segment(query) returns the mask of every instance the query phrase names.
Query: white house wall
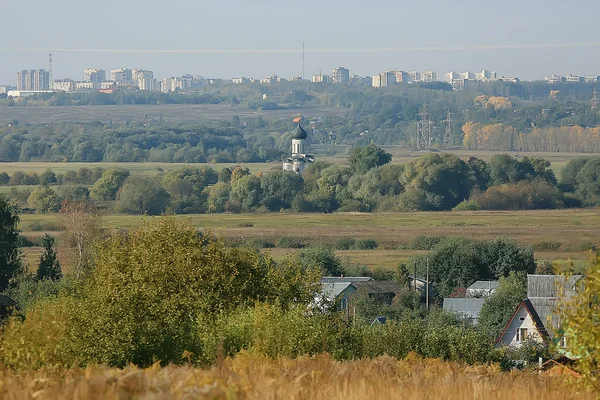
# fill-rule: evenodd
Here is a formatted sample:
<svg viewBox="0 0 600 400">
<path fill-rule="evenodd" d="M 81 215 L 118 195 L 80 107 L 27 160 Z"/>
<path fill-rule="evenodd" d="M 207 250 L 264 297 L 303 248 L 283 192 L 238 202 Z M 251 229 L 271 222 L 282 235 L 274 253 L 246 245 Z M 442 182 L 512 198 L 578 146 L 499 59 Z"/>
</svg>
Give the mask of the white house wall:
<svg viewBox="0 0 600 400">
<path fill-rule="evenodd" d="M 526 308 L 522 303 L 501 339 L 501 344 L 518 347 L 523 343 L 517 341 L 517 331 L 521 328 L 527 328 L 528 337 L 539 342 L 543 341 L 534 322 Z"/>
</svg>

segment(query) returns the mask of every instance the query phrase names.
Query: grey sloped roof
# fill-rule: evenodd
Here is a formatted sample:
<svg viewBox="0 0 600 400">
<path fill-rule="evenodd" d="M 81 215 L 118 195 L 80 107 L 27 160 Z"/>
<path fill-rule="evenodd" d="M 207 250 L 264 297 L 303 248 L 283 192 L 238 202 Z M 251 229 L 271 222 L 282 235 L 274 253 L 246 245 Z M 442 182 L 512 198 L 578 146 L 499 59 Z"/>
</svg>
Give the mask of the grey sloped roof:
<svg viewBox="0 0 600 400">
<path fill-rule="evenodd" d="M 322 278 L 321 279 L 321 283 L 341 283 L 345 282 L 349 283 L 356 282 L 362 282 L 373 281 L 373 278 L 369 277 L 324 277 Z"/>
<path fill-rule="evenodd" d="M 364 291 L 370 294 L 395 293 L 399 293 L 402 289 L 400 285 L 393 281 L 377 281 L 374 280 L 366 282 L 362 281 L 351 283 L 360 291 Z"/>
<path fill-rule="evenodd" d="M 485 290 L 496 289 L 498 286 L 499 282 L 497 281 L 476 281 L 466 289 L 471 290 Z"/>
<path fill-rule="evenodd" d="M 482 307 L 486 299 L 482 298 L 444 298 L 443 305 L 443 309 L 445 310 L 454 312 L 472 319 L 477 320 Z"/>
<path fill-rule="evenodd" d="M 335 301 L 336 298 L 347 288 L 353 284 L 349 282 L 337 282 L 335 283 L 323 283 L 323 288 L 322 292 L 324 297 L 331 301 Z"/>
<path fill-rule="evenodd" d="M 568 277 L 568 278 L 562 275 L 528 275 L 527 297 L 532 298 L 536 297 L 545 298 L 570 298 L 574 296 L 576 292 L 577 284 L 581 279 L 582 275 L 575 275 Z"/>
<path fill-rule="evenodd" d="M 8 296 L 4 295 L 0 295 L 0 307 L 13 307 L 17 306 L 17 304 L 13 299 Z"/>
<path fill-rule="evenodd" d="M 538 297 L 529 297 L 527 300 L 531 305 L 539 318 L 539 322 L 543 325 L 549 337 L 553 335 L 553 331 L 559 328 L 560 323 L 560 319 L 557 313 L 557 308 L 561 301 L 556 298 Z"/>
</svg>

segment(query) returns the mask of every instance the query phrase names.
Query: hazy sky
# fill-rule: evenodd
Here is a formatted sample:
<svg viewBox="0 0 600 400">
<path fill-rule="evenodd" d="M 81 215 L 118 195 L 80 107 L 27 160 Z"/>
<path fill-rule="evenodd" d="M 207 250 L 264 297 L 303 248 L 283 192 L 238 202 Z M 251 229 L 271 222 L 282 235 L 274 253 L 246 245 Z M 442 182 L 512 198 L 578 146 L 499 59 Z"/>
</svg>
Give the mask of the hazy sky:
<svg viewBox="0 0 600 400">
<path fill-rule="evenodd" d="M 0 0 L 0 84 L 15 84 L 17 70 L 48 67 L 47 49 L 54 49 L 54 78 L 82 79 L 83 68 L 141 68 L 153 70 L 157 78 L 188 73 L 209 77 L 262 76 L 274 74 L 288 78 L 302 73 L 301 45 L 306 44 L 306 77 L 321 71 L 328 74 L 335 66 L 347 66 L 352 74 L 372 75 L 387 69 L 420 70 L 430 69 L 439 72 L 490 69 L 501 75 L 537 80 L 548 74 L 600 74 L 600 0 L 505 0 L 500 2 L 475 0 L 436 1 L 420 0 L 341 1 L 333 0 L 276 1 L 268 0 L 239 1 L 163 0 L 108 0 L 98 1 L 76 0 Z M 85 52 L 63 51 L 58 49 L 156 50 L 299 50 L 294 53 L 149 53 Z M 554 45 L 579 42 L 580 46 L 493 49 L 497 45 Z M 342 52 L 343 49 L 419 49 L 410 51 Z M 447 49 L 447 47 L 481 46 L 480 49 Z M 312 52 L 325 49 L 341 52 Z"/>
</svg>

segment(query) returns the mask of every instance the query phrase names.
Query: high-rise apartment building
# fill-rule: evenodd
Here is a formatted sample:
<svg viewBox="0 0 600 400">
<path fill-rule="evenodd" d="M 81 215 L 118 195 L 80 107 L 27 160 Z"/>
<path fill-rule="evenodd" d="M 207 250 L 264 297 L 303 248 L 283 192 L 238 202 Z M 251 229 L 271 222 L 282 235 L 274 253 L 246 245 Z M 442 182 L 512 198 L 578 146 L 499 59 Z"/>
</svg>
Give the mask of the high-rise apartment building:
<svg viewBox="0 0 600 400">
<path fill-rule="evenodd" d="M 350 79 L 350 74 L 348 69 L 343 67 L 338 67 L 333 70 L 332 79 L 332 83 L 348 83 Z"/>
<path fill-rule="evenodd" d="M 437 73 L 436 73 L 432 71 L 425 71 L 422 75 L 422 81 L 425 82 L 436 82 L 437 80 Z"/>
<path fill-rule="evenodd" d="M 143 70 L 139 69 L 132 69 L 132 80 L 135 85 L 141 90 L 146 91 L 151 91 L 155 90 L 156 82 L 152 71 Z"/>
<path fill-rule="evenodd" d="M 102 69 L 98 69 L 94 68 L 95 69 L 88 69 L 84 70 L 84 81 L 87 82 L 91 82 L 95 84 L 99 84 L 102 82 L 106 81 L 106 71 Z"/>
<path fill-rule="evenodd" d="M 46 91 L 50 90 L 50 77 L 49 72 L 43 69 L 36 70 L 24 70 L 17 73 L 17 91 Z"/>
<path fill-rule="evenodd" d="M 132 70 L 130 69 L 124 69 L 120 68 L 122 69 L 112 69 L 111 72 L 111 80 L 120 84 L 128 84 L 132 83 L 133 79 L 132 74 Z"/>
</svg>

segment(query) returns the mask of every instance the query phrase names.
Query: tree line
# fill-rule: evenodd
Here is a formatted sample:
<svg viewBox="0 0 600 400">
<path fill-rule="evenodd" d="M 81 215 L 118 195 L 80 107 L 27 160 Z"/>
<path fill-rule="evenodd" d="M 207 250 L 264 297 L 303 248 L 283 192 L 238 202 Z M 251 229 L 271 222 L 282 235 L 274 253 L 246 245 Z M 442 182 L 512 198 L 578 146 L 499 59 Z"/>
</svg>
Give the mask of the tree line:
<svg viewBox="0 0 600 400">
<path fill-rule="evenodd" d="M 425 104 L 432 123 L 432 142 L 434 148 L 441 148 L 447 125 L 452 129 L 452 147 L 460 147 L 506 151 L 517 149 L 524 151 L 597 151 L 597 128 L 600 124 L 599 110 L 591 107 L 593 84 L 565 84 L 552 87 L 545 83 L 481 83 L 470 85 L 468 90 L 460 92 L 449 90 L 447 86 L 407 85 L 403 84 L 385 88 L 358 87 L 341 85 L 304 85 L 295 81 L 271 85 L 218 85 L 206 88 L 207 92 L 166 94 L 145 92 L 125 92 L 114 94 L 60 94 L 52 96 L 49 101 L 60 99 L 59 103 L 116 104 L 231 103 L 233 115 L 237 110 L 286 108 L 291 111 L 298 105 L 335 107 L 340 110 L 338 116 L 314 116 L 311 140 L 315 143 L 331 143 L 330 133 L 335 133 L 335 143 L 351 145 L 365 145 L 370 143 L 416 147 L 416 121 L 421 119 L 420 112 Z M 231 122 L 207 122 L 198 127 L 170 126 L 159 120 L 159 126 L 144 127 L 144 120 L 118 127 L 112 124 L 42 124 L 12 129 L 20 134 L 15 136 L 0 128 L 0 160 L 85 161 L 130 161 L 141 160 L 177 162 L 216 158 L 217 162 L 240 162 L 251 159 L 274 159 L 289 151 L 289 142 L 278 140 L 293 128 L 288 121 L 267 117 L 248 118 L 242 122 L 234 114 Z M 242 137 L 246 144 L 231 140 L 226 149 L 218 142 L 213 145 L 190 133 L 214 134 L 213 129 L 228 130 L 227 136 Z M 71 140 L 64 140 L 59 134 L 68 134 Z M 448 111 L 452 112 L 450 122 L 446 119 Z M 280 154 L 268 153 L 275 148 Z M 466 131 L 469 126 L 477 128 Z M 36 134 L 26 134 L 26 130 Z"/>
<path fill-rule="evenodd" d="M 121 124 L 97 123 L 61 123 L 23 126 L 10 124 L 0 129 L 0 161 L 9 162 L 15 161 L 90 162 L 139 162 L 143 161 L 160 162 L 191 162 L 195 163 L 214 162 L 254 162 L 280 160 L 281 152 L 276 147 L 272 137 L 257 139 L 250 136 L 245 138 L 242 130 L 231 122 L 209 122 L 205 124 L 190 126 L 183 125 L 171 126 L 165 124 L 146 128 L 143 123 L 130 122 Z"/>
<path fill-rule="evenodd" d="M 598 205 L 600 198 L 600 158 L 576 158 L 565 166 L 559 182 L 547 160 L 531 157 L 518 158 L 507 155 L 496 155 L 488 162 L 473 156 L 465 161 L 454 155 L 446 153 L 430 153 L 403 165 L 391 164 L 391 155 L 377 146 L 354 147 L 350 153 L 348 166 L 318 161 L 309 166 L 304 175 L 274 169 L 253 175 L 247 167 L 224 168 L 218 172 L 208 167 L 188 167 L 159 174 L 155 177 L 130 172 L 120 168 L 72 171 L 57 176 L 51 171 L 47 171 L 39 177 L 41 185 L 32 190 L 13 188 L 9 195 L 38 212 L 57 212 L 62 201 L 93 201 L 118 212 L 155 215 L 167 212 L 178 214 L 209 213 L 232 213 L 291 210 L 297 212 L 347 212 L 509 210 L 548 209 Z M 22 175 L 16 172 L 12 176 L 0 175 L 2 181 L 9 184 Z M 52 181 L 57 183 L 59 179 L 66 184 L 54 186 Z"/>
</svg>

